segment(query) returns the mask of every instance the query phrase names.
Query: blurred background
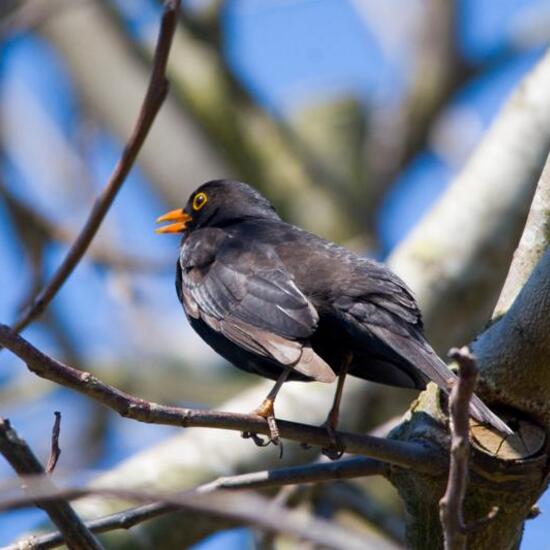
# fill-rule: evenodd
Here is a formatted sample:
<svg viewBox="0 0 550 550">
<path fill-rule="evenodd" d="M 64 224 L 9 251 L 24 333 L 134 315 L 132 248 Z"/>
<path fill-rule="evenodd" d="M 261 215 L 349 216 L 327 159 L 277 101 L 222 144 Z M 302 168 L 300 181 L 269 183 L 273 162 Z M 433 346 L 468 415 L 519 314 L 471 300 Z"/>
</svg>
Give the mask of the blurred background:
<svg viewBox="0 0 550 550">
<path fill-rule="evenodd" d="M 120 388 L 156 402 L 215 407 L 258 381 L 226 365 L 189 330 L 174 292 L 173 274 L 179 239 L 154 235 L 154 219 L 164 211 L 184 205 L 190 192 L 204 180 L 232 176 L 256 185 L 273 201 L 284 218 L 365 254 L 384 259 L 443 191 L 473 150 L 505 99 L 541 55 L 550 38 L 550 2 L 540 0 L 190 0 L 184 3 L 170 63 L 171 92 L 141 155 L 87 255 L 41 319 L 26 330 L 25 335 L 39 347 L 74 366 L 91 371 Z M 0 321 L 10 324 L 56 268 L 120 155 L 145 91 L 162 5 L 154 0 L 2 0 L 0 10 Z M 54 409 L 63 414 L 60 468 L 68 472 L 104 470 L 174 434 L 178 430 L 126 421 L 90 401 L 31 375 L 7 352 L 0 353 L 0 414 L 8 418 L 41 458 L 47 458 Z M 352 490 L 368 496 L 370 505 L 394 522 L 386 528 L 399 541 L 401 507 L 389 487 L 356 483 Z M 0 515 L 0 544 L 7 544 L 45 519 L 40 510 L 31 510 Z M 542 516 L 528 523 L 522 549 L 548 549 L 550 497 L 541 501 Z M 220 534 L 200 544 L 202 548 L 247 548 L 255 537 L 245 529 Z M 0 479 L 12 476 L 9 466 L 0 460 Z M 406 409 L 407 395 L 386 418 Z M 372 415 L 372 426 L 386 419 Z"/>
</svg>

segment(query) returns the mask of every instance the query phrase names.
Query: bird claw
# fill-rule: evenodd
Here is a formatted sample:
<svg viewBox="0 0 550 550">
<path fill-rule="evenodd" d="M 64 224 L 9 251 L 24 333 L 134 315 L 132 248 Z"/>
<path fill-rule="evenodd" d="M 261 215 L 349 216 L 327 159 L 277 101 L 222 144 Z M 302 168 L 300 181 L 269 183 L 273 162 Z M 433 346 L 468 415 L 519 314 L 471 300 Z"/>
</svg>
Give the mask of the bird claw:
<svg viewBox="0 0 550 550">
<path fill-rule="evenodd" d="M 256 433 L 248 432 L 242 432 L 241 436 L 245 439 L 251 438 L 255 444 L 260 447 L 266 447 L 272 444 L 279 447 L 280 450 L 279 455 L 280 460 L 283 456 L 283 445 L 280 436 L 278 427 L 273 414 L 274 410 L 271 402 L 267 408 L 264 401 L 264 404 L 258 409 L 253 413 L 263 418 L 267 421 L 270 432 L 270 437 L 265 440 Z"/>
<path fill-rule="evenodd" d="M 265 447 L 271 444 L 272 443 L 272 439 L 263 439 L 262 437 L 255 433 L 251 432 L 242 432 L 240 436 L 244 439 L 252 439 L 256 446 L 261 447 Z"/>
<path fill-rule="evenodd" d="M 333 461 L 338 460 L 342 457 L 344 453 L 344 449 L 340 447 L 331 445 L 330 447 L 321 449 L 321 453 L 328 458 Z"/>
<path fill-rule="evenodd" d="M 322 454 L 331 460 L 337 460 L 341 458 L 344 453 L 344 448 L 339 442 L 334 428 L 330 421 L 326 421 L 322 426 L 326 429 L 328 436 L 330 440 L 330 446 L 326 448 L 322 448 L 321 451 Z"/>
<path fill-rule="evenodd" d="M 284 447 L 282 442 L 280 438 L 276 438 L 270 437 L 265 439 L 255 433 L 251 432 L 242 432 L 240 436 L 244 439 L 252 439 L 256 446 L 261 447 L 266 447 L 272 444 L 275 446 L 279 447 L 279 458 L 282 459 Z"/>
</svg>

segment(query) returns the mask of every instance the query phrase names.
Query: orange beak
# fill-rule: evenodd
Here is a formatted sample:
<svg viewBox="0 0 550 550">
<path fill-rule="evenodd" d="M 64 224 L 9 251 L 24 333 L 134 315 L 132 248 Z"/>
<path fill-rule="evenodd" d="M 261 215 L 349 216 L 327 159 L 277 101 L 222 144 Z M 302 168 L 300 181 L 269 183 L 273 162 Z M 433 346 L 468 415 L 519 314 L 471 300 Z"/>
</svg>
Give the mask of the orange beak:
<svg viewBox="0 0 550 550">
<path fill-rule="evenodd" d="M 180 233 L 184 232 L 187 227 L 187 223 L 193 218 L 182 209 L 175 209 L 159 217 L 156 221 L 156 223 L 167 222 L 175 222 L 156 229 L 155 232 L 159 234 Z"/>
</svg>

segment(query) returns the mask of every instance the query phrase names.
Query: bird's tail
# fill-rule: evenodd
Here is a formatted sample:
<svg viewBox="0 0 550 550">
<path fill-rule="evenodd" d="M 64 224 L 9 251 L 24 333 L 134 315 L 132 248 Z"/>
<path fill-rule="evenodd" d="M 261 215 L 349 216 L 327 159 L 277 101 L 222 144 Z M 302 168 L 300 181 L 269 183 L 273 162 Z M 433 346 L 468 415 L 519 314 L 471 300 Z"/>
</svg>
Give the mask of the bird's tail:
<svg viewBox="0 0 550 550">
<path fill-rule="evenodd" d="M 418 338 L 394 333 L 382 327 L 370 328 L 375 333 L 400 356 L 419 370 L 430 380 L 434 382 L 444 391 L 448 394 L 452 384 L 458 377 L 441 359 L 421 335 L 417 334 Z M 491 426 L 503 434 L 512 435 L 513 431 L 495 414 L 484 404 L 478 396 L 473 394 L 470 404 L 470 415 L 483 424 Z"/>
<path fill-rule="evenodd" d="M 426 343 L 418 346 L 420 353 L 419 362 L 414 364 L 444 391 L 448 394 L 453 383 L 457 381 L 458 377 L 441 359 L 430 346 Z M 482 424 L 491 426 L 500 432 L 509 435 L 513 434 L 513 432 L 502 419 L 492 412 L 476 394 L 473 394 L 470 403 L 470 415 Z"/>
</svg>

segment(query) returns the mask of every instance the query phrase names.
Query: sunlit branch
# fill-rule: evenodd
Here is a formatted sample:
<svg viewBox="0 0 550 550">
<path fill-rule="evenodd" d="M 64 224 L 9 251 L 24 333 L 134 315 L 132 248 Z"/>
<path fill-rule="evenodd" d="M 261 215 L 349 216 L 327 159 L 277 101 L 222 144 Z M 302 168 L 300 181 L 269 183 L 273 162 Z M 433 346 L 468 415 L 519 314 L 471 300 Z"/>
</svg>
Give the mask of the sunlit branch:
<svg viewBox="0 0 550 550">
<path fill-rule="evenodd" d="M 184 427 L 209 427 L 269 435 L 269 428 L 265 419 L 253 414 L 243 414 L 167 406 L 147 401 L 123 392 L 103 382 L 88 372 L 84 372 L 70 367 L 48 356 L 36 348 L 7 326 L 0 324 L 0 344 L 7 348 L 24 361 L 30 370 L 39 376 L 80 392 L 118 412 L 122 416 L 143 422 Z M 435 475 L 444 471 L 446 464 L 445 458 L 439 453 L 419 443 L 403 442 L 352 433 L 338 432 L 338 440 L 345 452 L 366 455 L 396 465 Z M 281 437 L 321 447 L 328 447 L 331 441 L 325 428 L 278 420 L 278 424 Z"/>
</svg>

